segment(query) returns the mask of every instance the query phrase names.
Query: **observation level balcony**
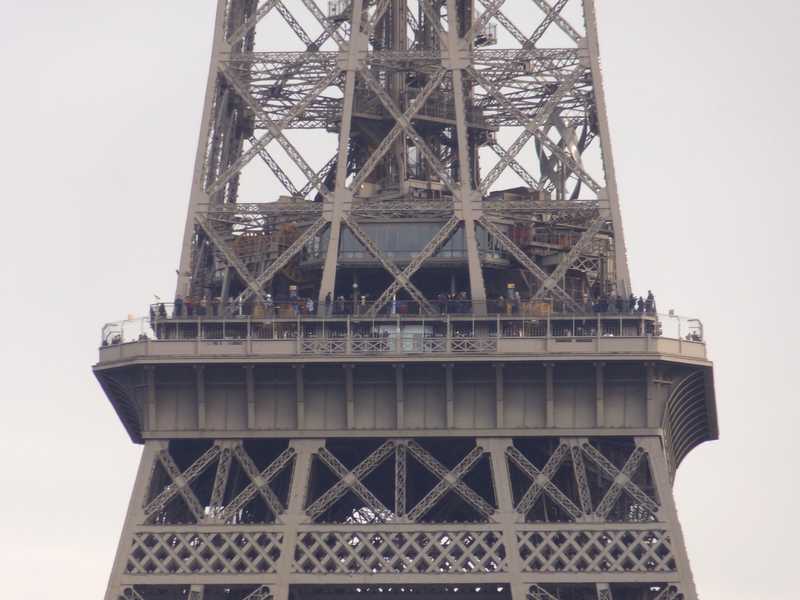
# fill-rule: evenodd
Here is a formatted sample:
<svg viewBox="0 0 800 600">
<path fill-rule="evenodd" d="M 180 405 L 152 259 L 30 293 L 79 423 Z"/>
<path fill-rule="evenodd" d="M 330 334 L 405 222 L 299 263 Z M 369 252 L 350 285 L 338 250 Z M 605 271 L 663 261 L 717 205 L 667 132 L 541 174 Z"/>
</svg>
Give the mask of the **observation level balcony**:
<svg viewBox="0 0 800 600">
<path fill-rule="evenodd" d="M 551 314 L 540 316 L 521 314 L 489 314 L 468 302 L 443 305 L 443 313 L 430 315 L 402 313 L 395 304 L 381 314 L 371 315 L 360 313 L 360 305 L 348 314 L 336 314 L 336 307 L 328 307 L 329 314 L 303 314 L 298 305 L 277 305 L 272 314 L 200 315 L 175 314 L 172 306 L 164 305 L 150 317 L 110 323 L 103 328 L 98 368 L 139 361 L 196 362 L 216 359 L 261 362 L 395 362 L 502 360 L 656 360 L 665 359 L 695 364 L 709 365 L 699 320 L 647 313 L 601 314 Z"/>
</svg>

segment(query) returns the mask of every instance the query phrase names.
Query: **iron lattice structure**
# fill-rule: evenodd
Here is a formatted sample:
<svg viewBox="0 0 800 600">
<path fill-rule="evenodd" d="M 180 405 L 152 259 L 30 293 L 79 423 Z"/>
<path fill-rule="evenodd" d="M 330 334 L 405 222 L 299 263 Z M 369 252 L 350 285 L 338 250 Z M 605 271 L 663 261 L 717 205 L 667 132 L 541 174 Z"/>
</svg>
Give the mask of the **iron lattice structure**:
<svg viewBox="0 0 800 600">
<path fill-rule="evenodd" d="M 553 2 L 431 2 L 393 1 L 360 3 L 330 2 L 326 13 L 312 0 L 297 2 L 230 2 L 220 6 L 201 142 L 180 268 L 179 293 L 188 296 L 267 300 L 265 294 L 282 295 L 292 283 L 322 303 L 327 295 L 348 295 L 353 267 L 341 255 L 343 236 L 369 259 L 364 262 L 379 270 L 361 284 L 374 314 L 399 294 L 431 312 L 430 300 L 439 294 L 437 264 L 455 273 L 452 287 L 465 289 L 480 310 L 511 281 L 537 299 L 551 299 L 561 308 L 580 312 L 592 287 L 627 296 L 630 288 L 597 54 L 594 7 L 576 0 Z M 243 171 L 254 162 L 286 192 L 279 200 L 263 197 L 264 189 L 242 190 Z M 535 29 L 525 32 L 502 11 L 516 4 Z M 431 238 L 420 233 L 405 245 L 390 242 L 392 235 L 405 238 L 402 223 L 418 231 L 423 223 Z M 332 157 L 319 154 L 325 137 L 331 138 Z M 517 183 L 516 187 L 496 189 L 498 181 Z M 510 48 L 495 49 L 498 40 L 508 40 Z M 258 33 L 263 25 L 270 34 L 262 41 Z M 319 130 L 318 134 L 297 136 L 301 130 Z"/>
<path fill-rule="evenodd" d="M 702 337 L 667 339 L 655 312 L 597 314 L 597 299 L 631 294 L 600 72 L 594 1 L 586 0 L 219 0 L 210 73 L 174 307 L 156 306 L 138 338 L 127 340 L 123 324 L 109 345 L 105 340 L 94 372 L 129 433 L 144 450 L 106 596 L 106 600 L 314 600 L 465 597 L 477 600 L 697 600 L 671 489 L 677 467 L 692 448 L 717 436 L 712 370 Z"/>
</svg>

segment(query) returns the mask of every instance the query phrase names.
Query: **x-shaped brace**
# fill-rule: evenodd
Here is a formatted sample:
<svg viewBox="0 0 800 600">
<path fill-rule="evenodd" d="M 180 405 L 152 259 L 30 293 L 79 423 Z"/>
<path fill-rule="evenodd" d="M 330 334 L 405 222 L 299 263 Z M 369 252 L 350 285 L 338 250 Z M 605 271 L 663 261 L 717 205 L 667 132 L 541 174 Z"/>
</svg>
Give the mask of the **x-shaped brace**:
<svg viewBox="0 0 800 600">
<path fill-rule="evenodd" d="M 547 495 L 575 520 L 580 520 L 582 512 L 552 481 L 563 462 L 569 455 L 569 446 L 561 443 L 548 460 L 541 472 L 515 447 L 510 447 L 505 450 L 509 459 L 533 481 L 515 508 L 520 514 L 525 515 L 532 509 L 539 498 L 543 493 Z"/>
<path fill-rule="evenodd" d="M 321 217 L 311 225 L 275 260 L 252 282 L 245 280 L 248 286 L 239 296 L 237 300 L 241 302 L 246 300 L 255 293 L 264 303 L 266 300 L 263 295 L 263 287 L 273 279 L 277 273 L 287 265 L 291 259 L 301 251 L 309 241 L 324 230 L 329 224 L 325 216 Z"/>
<path fill-rule="evenodd" d="M 593 243 L 595 235 L 597 234 L 606 222 L 606 218 L 601 215 L 595 218 L 579 239 L 566 255 L 564 255 L 559 264 L 543 283 L 540 288 L 532 298 L 537 299 L 543 297 L 546 292 L 556 286 L 561 279 L 578 259 L 589 247 Z"/>
<path fill-rule="evenodd" d="M 381 264 L 393 277 L 395 282 L 399 282 L 420 306 L 420 308 L 430 314 L 434 312 L 433 307 L 423 294 L 383 252 L 377 245 L 353 219 L 350 215 L 342 215 L 342 221 L 370 254 L 378 260 Z"/>
<path fill-rule="evenodd" d="M 162 448 L 157 455 L 158 460 L 170 478 L 172 482 L 151 501 L 143 510 L 146 518 L 165 508 L 168 502 L 177 495 L 181 496 L 197 521 L 201 520 L 204 515 L 204 510 L 192 489 L 189 485 L 206 470 L 218 456 L 220 451 L 219 446 L 213 446 L 201 455 L 186 471 L 181 472 L 166 447 Z"/>
<path fill-rule="evenodd" d="M 271 489 L 270 483 L 294 458 L 296 451 L 292 448 L 285 449 L 273 462 L 260 472 L 257 467 L 241 444 L 237 444 L 233 449 L 233 454 L 247 476 L 250 482 L 239 495 L 226 505 L 219 515 L 219 519 L 224 522 L 229 520 L 255 496 L 260 495 L 271 511 L 277 518 L 285 509 L 281 501 Z"/>
<path fill-rule="evenodd" d="M 268 0 L 257 9 L 256 13 L 237 28 L 227 39 L 229 45 L 234 45 L 247 35 L 275 6 L 278 2 L 278 0 Z"/>
<path fill-rule="evenodd" d="M 305 509 L 307 514 L 313 521 L 327 510 L 351 489 L 374 513 L 380 520 L 392 512 L 363 484 L 363 479 L 377 468 L 394 453 L 395 446 L 393 441 L 386 441 L 362 461 L 350 472 L 328 449 L 322 448 L 317 452 L 318 457 L 340 480 Z"/>
<path fill-rule="evenodd" d="M 580 166 L 571 155 L 550 139 L 544 131 L 534 123 L 511 101 L 505 96 L 495 84 L 472 66 L 467 68 L 471 77 L 476 81 L 507 110 L 508 114 L 516 120 L 517 124 L 525 128 L 533 134 L 545 148 L 555 155 L 592 190 L 599 195 L 603 187 L 596 181 Z M 584 71 L 578 70 L 579 77 L 583 75 Z"/>
<path fill-rule="evenodd" d="M 397 292 L 408 283 L 413 275 L 422 267 L 424 263 L 438 251 L 450 238 L 461 222 L 454 214 L 435 235 L 421 251 L 417 253 L 402 272 L 400 278 L 396 277 L 392 283 L 378 298 L 367 311 L 367 315 L 375 315 L 384 305 L 388 303 Z"/>
<path fill-rule="evenodd" d="M 658 594 L 653 600 L 674 600 L 680 597 L 684 597 L 680 595 L 680 590 L 674 585 L 669 585 Z"/>
<path fill-rule="evenodd" d="M 119 596 L 119 600 L 145 600 L 133 587 L 126 587 L 121 591 L 121 595 Z"/>
<path fill-rule="evenodd" d="M 317 98 L 322 91 L 329 86 L 339 74 L 338 69 L 332 69 L 325 77 L 318 81 L 314 87 L 301 101 L 294 105 L 287 115 L 278 122 L 273 121 L 257 100 L 252 96 L 247 88 L 233 73 L 226 65 L 220 65 L 220 72 L 255 115 L 263 119 L 267 124 L 268 132 L 256 141 L 258 142 L 241 155 L 206 191 L 210 196 L 218 191 L 247 164 L 254 158 L 273 140 L 278 142 L 290 158 L 309 180 L 313 182 L 322 195 L 327 195 L 327 191 L 317 176 L 316 172 L 308 165 L 300 153 L 284 135 L 282 131 Z"/>
<path fill-rule="evenodd" d="M 593 446 L 587 442 L 582 445 L 582 449 L 587 458 L 599 468 L 612 480 L 612 484 L 601 501 L 599 502 L 595 511 L 596 516 L 605 520 L 624 490 L 637 502 L 654 515 L 658 515 L 659 505 L 651 498 L 637 485 L 633 482 L 632 478 L 642 459 L 646 459 L 647 455 L 644 449 L 640 447 L 636 447 L 621 470 L 612 463 Z"/>
<path fill-rule="evenodd" d="M 214 246 L 223 256 L 228 265 L 232 267 L 246 285 L 251 294 L 255 294 L 262 302 L 266 301 L 262 288 L 251 274 L 244 263 L 228 245 L 225 240 L 207 220 L 207 216 L 203 214 L 199 214 L 195 217 L 197 223 L 206 235 L 209 240 Z"/>
<path fill-rule="evenodd" d="M 373 74 L 365 67 L 361 67 L 359 73 L 370 89 L 378 98 L 381 103 L 406 133 L 441 180 L 457 197 L 460 193 L 459 189 L 432 150 L 417 132 L 410 122 L 399 109 L 394 101 Z"/>
<path fill-rule="evenodd" d="M 559 14 L 561 10 L 558 10 L 554 7 L 546 0 L 533 0 L 536 5 L 547 15 L 552 17 L 556 24 L 571 38 L 578 44 L 583 38 L 574 28 L 570 23 Z"/>
<path fill-rule="evenodd" d="M 557 598 L 538 585 L 534 584 L 530 588 L 528 592 L 528 600 L 559 600 Z"/>
<path fill-rule="evenodd" d="M 433 474 L 439 478 L 439 482 L 411 509 L 407 512 L 406 516 L 409 521 L 414 522 L 426 514 L 448 491 L 452 490 L 481 514 L 490 519 L 496 509 L 462 480 L 474 467 L 484 454 L 483 448 L 479 446 L 474 447 L 452 470 L 446 467 L 416 442 L 412 440 L 407 443 L 407 447 L 412 456 Z"/>
<path fill-rule="evenodd" d="M 524 267 L 542 284 L 547 280 L 548 274 L 544 271 L 507 236 L 490 220 L 484 216 L 477 220 L 493 237 L 497 241 Z M 582 308 L 570 295 L 559 286 L 555 285 L 550 290 L 557 298 L 566 304 L 575 312 L 579 312 Z"/>
<path fill-rule="evenodd" d="M 403 122 L 398 120 L 392 129 L 384 138 L 354 178 L 348 189 L 356 193 L 361 186 L 380 162 L 396 140 L 405 129 L 404 123 L 410 126 L 411 120 L 423 107 L 433 91 L 437 89 L 445 75 L 447 70 L 441 69 L 435 73 L 413 101 L 403 115 Z"/>
<path fill-rule="evenodd" d="M 482 194 L 486 195 L 489 189 L 528 142 L 548 121 L 560 102 L 569 92 L 573 90 L 575 85 L 584 73 L 581 69 L 576 69 L 558 85 L 556 89 L 539 109 L 524 125 L 525 129 L 506 152 L 508 158 L 504 158 L 499 161 L 481 182 L 480 187 Z"/>
</svg>

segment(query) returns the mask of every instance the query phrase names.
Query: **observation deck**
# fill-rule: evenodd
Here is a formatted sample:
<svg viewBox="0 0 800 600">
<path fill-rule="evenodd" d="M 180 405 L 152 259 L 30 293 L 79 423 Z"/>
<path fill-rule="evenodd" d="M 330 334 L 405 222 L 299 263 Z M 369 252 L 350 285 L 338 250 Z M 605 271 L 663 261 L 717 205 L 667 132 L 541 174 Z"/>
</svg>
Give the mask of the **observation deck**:
<svg viewBox="0 0 800 600">
<path fill-rule="evenodd" d="M 381 436 L 409 428 L 419 435 L 478 435 L 488 430 L 516 436 L 519 432 L 589 436 L 601 430 L 607 435 L 650 435 L 663 431 L 668 441 L 672 472 L 693 447 L 717 436 L 713 375 L 699 320 L 644 312 L 577 314 L 488 314 L 467 302 L 443 303 L 440 315 L 414 314 L 415 305 L 390 306 L 389 314 L 359 315 L 359 307 L 343 307 L 350 314 L 308 315 L 299 302 L 272 306 L 271 314 L 176 314 L 172 305 L 155 305 L 151 317 L 110 323 L 104 327 L 96 375 L 134 442 L 160 438 L 271 435 Z"/>
<path fill-rule="evenodd" d="M 103 329 L 98 369 L 139 362 L 183 362 L 241 360 L 260 362 L 372 362 L 381 361 L 438 362 L 471 361 L 479 357 L 488 360 L 623 360 L 649 360 L 664 358 L 689 364 L 708 365 L 706 346 L 702 336 L 702 323 L 697 319 L 645 313 L 557 314 L 541 316 L 513 314 L 486 314 L 467 303 L 463 306 L 447 306 L 437 315 L 407 314 L 416 310 L 407 304 L 389 310 L 395 314 L 369 316 L 357 314 L 358 309 L 346 311 L 356 314 L 304 315 L 297 306 L 286 304 L 274 307 L 274 317 L 239 314 L 235 316 L 193 315 L 175 316 L 173 307 L 164 305 L 162 316 L 155 307 L 152 317 L 108 323 Z"/>
</svg>

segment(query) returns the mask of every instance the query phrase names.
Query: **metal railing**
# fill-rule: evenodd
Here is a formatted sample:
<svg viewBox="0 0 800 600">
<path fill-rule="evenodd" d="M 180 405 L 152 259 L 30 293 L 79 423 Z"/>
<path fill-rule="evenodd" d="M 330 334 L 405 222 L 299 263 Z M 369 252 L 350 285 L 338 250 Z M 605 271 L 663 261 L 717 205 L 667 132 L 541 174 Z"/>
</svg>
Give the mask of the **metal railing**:
<svg viewBox="0 0 800 600">
<path fill-rule="evenodd" d="M 347 299 L 340 297 L 319 305 L 314 299 L 302 298 L 269 300 L 266 304 L 252 299 L 241 304 L 232 299 L 223 305 L 218 300 L 196 303 L 159 303 L 149 306 L 150 320 L 172 319 L 244 318 L 263 319 L 311 319 L 337 317 L 356 317 L 373 316 L 370 312 L 374 297 L 360 296 L 354 300 L 352 296 Z M 420 316 L 433 317 L 445 315 L 472 316 L 497 316 L 542 318 L 562 316 L 566 318 L 573 318 L 573 312 L 566 312 L 560 303 L 544 299 L 540 300 L 526 299 L 515 301 L 500 298 L 483 302 L 475 302 L 468 299 L 443 295 L 428 299 L 435 313 L 425 315 L 425 310 L 418 302 L 411 300 L 391 300 L 379 309 L 374 315 L 395 317 Z M 587 304 L 584 308 L 585 315 L 621 316 L 625 317 L 654 316 L 653 310 L 630 308 L 627 300 L 620 308 Z M 672 319 L 671 315 L 661 315 Z"/>
<path fill-rule="evenodd" d="M 244 315 L 235 317 L 181 316 L 167 313 L 165 305 L 164 316 L 126 320 L 107 324 L 103 329 L 101 343 L 103 347 L 146 341 L 265 342 L 291 342 L 297 354 L 382 354 L 495 352 L 500 339 L 542 339 L 575 340 L 616 337 L 623 338 L 661 337 L 703 343 L 702 324 L 699 320 L 674 315 L 638 314 L 621 314 L 551 315 L 533 318 L 519 315 L 399 315 L 367 317 L 355 315 L 335 316 L 296 316 L 290 319 L 277 317 L 256 318 Z"/>
</svg>

